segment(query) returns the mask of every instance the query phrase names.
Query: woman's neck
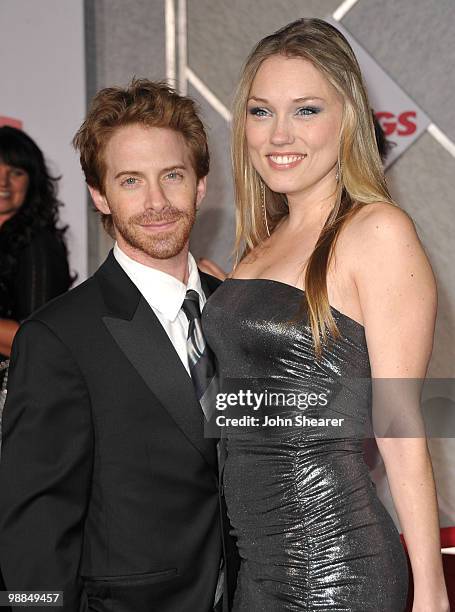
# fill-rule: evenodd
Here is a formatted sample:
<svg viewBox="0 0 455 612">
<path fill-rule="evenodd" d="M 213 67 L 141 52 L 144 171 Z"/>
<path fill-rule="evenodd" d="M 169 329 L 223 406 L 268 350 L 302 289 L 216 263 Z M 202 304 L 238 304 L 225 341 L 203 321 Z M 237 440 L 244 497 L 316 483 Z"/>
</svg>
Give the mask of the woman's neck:
<svg viewBox="0 0 455 612">
<path fill-rule="evenodd" d="M 291 230 L 299 231 L 306 230 L 320 226 L 322 228 L 329 214 L 335 205 L 337 196 L 335 183 L 332 176 L 329 175 L 317 183 L 298 193 L 287 194 L 289 212 L 286 225 Z"/>
</svg>

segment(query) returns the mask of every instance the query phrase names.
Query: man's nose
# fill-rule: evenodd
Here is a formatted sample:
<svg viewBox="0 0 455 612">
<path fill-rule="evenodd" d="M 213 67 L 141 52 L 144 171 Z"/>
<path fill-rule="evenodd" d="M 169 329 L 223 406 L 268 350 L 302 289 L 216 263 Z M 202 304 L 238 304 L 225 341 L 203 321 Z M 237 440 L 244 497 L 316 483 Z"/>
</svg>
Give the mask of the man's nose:
<svg viewBox="0 0 455 612">
<path fill-rule="evenodd" d="M 285 117 L 277 118 L 275 122 L 273 127 L 273 131 L 271 135 L 271 143 L 276 145 L 291 144 L 294 142 L 294 138 L 292 126 L 290 120 Z"/>
<path fill-rule="evenodd" d="M 169 205 L 169 203 L 163 190 L 160 185 L 151 185 L 148 190 L 147 198 L 146 203 L 146 207 L 152 209 L 158 213 Z"/>
</svg>

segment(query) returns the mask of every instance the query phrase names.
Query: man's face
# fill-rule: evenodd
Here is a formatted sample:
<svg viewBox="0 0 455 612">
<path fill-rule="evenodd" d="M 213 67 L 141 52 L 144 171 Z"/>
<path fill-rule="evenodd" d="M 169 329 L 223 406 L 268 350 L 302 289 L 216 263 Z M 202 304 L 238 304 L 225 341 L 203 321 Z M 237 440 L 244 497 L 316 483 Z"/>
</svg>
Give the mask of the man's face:
<svg viewBox="0 0 455 612">
<path fill-rule="evenodd" d="M 134 251 L 155 259 L 169 259 L 175 257 L 188 246 L 190 232 L 194 222 L 196 209 L 205 194 L 205 178 L 198 181 L 192 164 L 190 151 L 182 135 L 168 128 L 144 127 L 138 123 L 116 129 L 106 146 L 104 157 L 106 166 L 105 195 L 101 195 L 96 189 L 90 188 L 95 205 L 101 212 L 112 215 L 116 239 L 120 247 L 129 252 Z"/>
</svg>

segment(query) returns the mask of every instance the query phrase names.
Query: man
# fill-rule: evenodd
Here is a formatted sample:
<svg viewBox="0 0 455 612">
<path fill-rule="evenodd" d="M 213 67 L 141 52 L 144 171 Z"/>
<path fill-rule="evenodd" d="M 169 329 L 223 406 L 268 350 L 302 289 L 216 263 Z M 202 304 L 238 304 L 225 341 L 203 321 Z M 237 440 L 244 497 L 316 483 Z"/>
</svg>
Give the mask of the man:
<svg viewBox="0 0 455 612">
<path fill-rule="evenodd" d="M 216 440 L 204 438 L 204 416 L 213 369 L 207 347 L 195 347 L 193 334 L 199 325 L 199 310 L 219 282 L 199 272 L 187 246 L 196 211 L 205 195 L 209 158 L 205 133 L 191 100 L 181 97 L 164 84 L 135 79 L 127 89 L 111 88 L 97 93 L 86 120 L 74 138 L 91 196 L 107 230 L 116 238 L 115 248 L 92 278 L 39 311 L 21 327 L 13 348 L 9 394 L 4 413 L 4 437 L 0 475 L 0 561 L 7 589 L 64 591 L 64 611 L 95 610 L 99 612 L 204 612 L 221 607 L 220 596 L 224 582 L 223 610 L 228 610 L 227 573 L 219 569 L 223 555 L 221 498 L 218 491 Z"/>
</svg>

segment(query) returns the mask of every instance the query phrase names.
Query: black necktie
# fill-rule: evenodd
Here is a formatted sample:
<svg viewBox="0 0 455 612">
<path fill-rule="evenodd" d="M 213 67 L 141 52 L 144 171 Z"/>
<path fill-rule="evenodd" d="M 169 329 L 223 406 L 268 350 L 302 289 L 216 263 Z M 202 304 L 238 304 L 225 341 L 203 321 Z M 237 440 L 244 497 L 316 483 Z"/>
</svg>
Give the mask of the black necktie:
<svg viewBox="0 0 455 612">
<path fill-rule="evenodd" d="M 199 303 L 199 296 L 196 291 L 191 289 L 187 291 L 182 308 L 189 322 L 187 341 L 187 349 L 190 372 L 197 398 L 200 403 L 206 419 L 209 420 L 214 412 L 217 387 L 217 382 L 215 360 L 212 352 L 207 344 L 203 335 L 201 324 L 201 313 Z"/>
</svg>

